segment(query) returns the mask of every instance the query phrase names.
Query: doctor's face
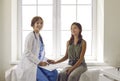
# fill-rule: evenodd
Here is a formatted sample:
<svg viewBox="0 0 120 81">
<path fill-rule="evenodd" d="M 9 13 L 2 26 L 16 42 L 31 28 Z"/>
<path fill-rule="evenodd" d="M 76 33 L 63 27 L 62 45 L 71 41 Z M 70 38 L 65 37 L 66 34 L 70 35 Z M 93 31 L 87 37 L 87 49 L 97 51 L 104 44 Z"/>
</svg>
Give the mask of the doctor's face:
<svg viewBox="0 0 120 81">
<path fill-rule="evenodd" d="M 40 19 L 34 23 L 33 28 L 36 33 L 39 33 L 40 29 L 41 30 L 43 26 L 43 21 Z"/>
</svg>

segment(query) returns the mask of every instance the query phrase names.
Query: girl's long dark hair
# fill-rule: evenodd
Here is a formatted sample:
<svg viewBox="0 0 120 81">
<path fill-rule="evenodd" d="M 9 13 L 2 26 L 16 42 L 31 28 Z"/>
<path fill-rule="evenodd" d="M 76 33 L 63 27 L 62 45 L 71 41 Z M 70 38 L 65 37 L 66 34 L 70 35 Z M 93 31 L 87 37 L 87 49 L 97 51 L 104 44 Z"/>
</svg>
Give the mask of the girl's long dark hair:
<svg viewBox="0 0 120 81">
<path fill-rule="evenodd" d="M 78 41 L 77 44 L 80 44 L 82 40 L 82 35 L 81 35 L 81 32 L 82 32 L 82 27 L 80 23 L 74 22 L 74 23 L 72 23 L 71 27 L 72 27 L 72 25 L 76 25 L 79 28 L 80 31 L 78 36 Z M 70 45 L 73 44 L 74 41 L 74 36 L 71 34 L 71 36 L 69 42 Z M 71 29 L 72 29 L 72 28 Z"/>
</svg>

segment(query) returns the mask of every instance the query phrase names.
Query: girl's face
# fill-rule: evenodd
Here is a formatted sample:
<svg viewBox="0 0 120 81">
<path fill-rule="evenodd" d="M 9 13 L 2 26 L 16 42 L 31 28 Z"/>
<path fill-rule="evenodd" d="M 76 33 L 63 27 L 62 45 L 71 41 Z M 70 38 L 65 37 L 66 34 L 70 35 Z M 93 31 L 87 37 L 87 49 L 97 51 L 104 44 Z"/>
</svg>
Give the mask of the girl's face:
<svg viewBox="0 0 120 81">
<path fill-rule="evenodd" d="M 41 30 L 43 26 L 43 22 L 40 18 L 38 21 L 37 20 L 33 26 L 34 31 L 37 33 L 39 33 L 40 29 Z"/>
<path fill-rule="evenodd" d="M 71 32 L 73 36 L 78 36 L 80 31 L 81 30 L 77 27 L 78 26 L 73 24 L 71 27 Z"/>
</svg>

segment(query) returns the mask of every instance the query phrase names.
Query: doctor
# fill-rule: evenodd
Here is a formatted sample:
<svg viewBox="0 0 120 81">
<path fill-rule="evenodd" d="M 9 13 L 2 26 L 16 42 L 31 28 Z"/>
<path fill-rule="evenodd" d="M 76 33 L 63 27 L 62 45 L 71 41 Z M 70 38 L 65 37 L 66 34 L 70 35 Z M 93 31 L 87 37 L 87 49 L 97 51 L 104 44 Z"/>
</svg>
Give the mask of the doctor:
<svg viewBox="0 0 120 81">
<path fill-rule="evenodd" d="M 32 19 L 31 24 L 32 28 L 33 26 L 33 31 L 29 33 L 27 37 L 26 36 L 25 45 L 24 54 L 22 58 L 20 64 L 19 62 L 18 67 L 16 71 L 17 79 L 17 81 L 56 81 L 58 73 L 57 70 L 49 71 L 45 69 L 41 68 L 41 66 L 45 66 L 51 63 L 54 63 L 54 60 L 52 60 L 45 58 L 44 42 L 43 41 L 41 36 L 39 32 L 42 29 L 43 25 L 43 19 L 41 17 L 37 16 L 36 16 Z"/>
</svg>

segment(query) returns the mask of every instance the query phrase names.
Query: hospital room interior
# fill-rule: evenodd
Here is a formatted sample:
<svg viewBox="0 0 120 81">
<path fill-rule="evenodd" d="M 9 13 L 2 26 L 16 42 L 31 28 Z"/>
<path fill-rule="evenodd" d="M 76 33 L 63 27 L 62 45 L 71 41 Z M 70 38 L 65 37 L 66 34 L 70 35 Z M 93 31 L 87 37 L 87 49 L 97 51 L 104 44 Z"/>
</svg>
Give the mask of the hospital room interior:
<svg viewBox="0 0 120 81">
<path fill-rule="evenodd" d="M 43 28 L 40 32 L 44 40 L 46 57 L 51 59 L 56 60 L 64 56 L 66 49 L 66 42 L 70 39 L 71 33 L 71 24 L 74 22 L 79 22 L 82 26 L 82 36 L 85 41 L 86 39 L 86 45 L 85 60 L 87 64 L 88 69 L 80 76 L 79 81 L 120 81 L 120 11 L 119 6 L 120 0 L 0 0 L 0 81 L 15 81 L 14 78 L 15 74 L 14 71 L 19 63 L 21 59 L 24 49 L 25 38 L 28 34 L 28 33 L 32 31 L 31 23 L 31 19 L 35 16 L 39 16 L 43 18 L 44 23 Z M 58 73 L 59 72 L 64 68 L 62 66 L 57 67 Z M 66 67 L 68 60 L 64 62 L 61 64 Z"/>
</svg>

